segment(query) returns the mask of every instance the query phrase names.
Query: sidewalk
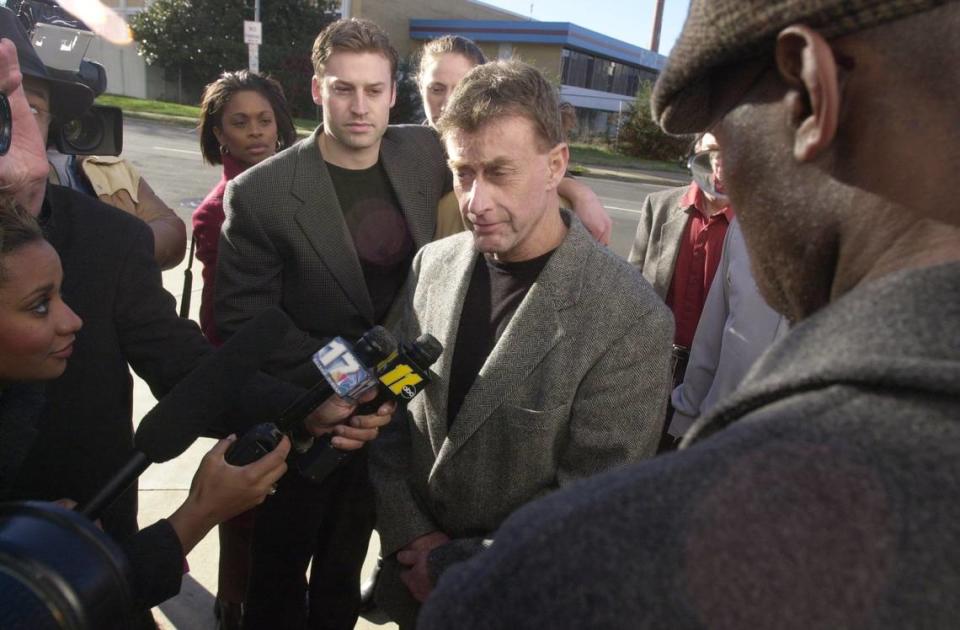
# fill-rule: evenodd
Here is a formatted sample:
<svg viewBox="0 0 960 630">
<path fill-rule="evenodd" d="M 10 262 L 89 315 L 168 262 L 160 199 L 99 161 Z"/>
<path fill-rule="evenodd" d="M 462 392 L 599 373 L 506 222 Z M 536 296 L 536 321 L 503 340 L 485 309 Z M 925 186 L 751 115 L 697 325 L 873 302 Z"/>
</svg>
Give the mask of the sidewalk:
<svg viewBox="0 0 960 630">
<path fill-rule="evenodd" d="M 217 532 L 214 528 L 187 557 L 190 572 L 184 576 L 180 594 L 153 610 L 161 630 L 209 630 L 216 627 L 212 609 L 217 586 L 218 550 Z M 176 510 L 186 497 L 194 473 L 202 457 L 216 442 L 211 439 L 201 438 L 181 456 L 167 463 L 152 466 L 140 477 L 139 492 L 139 524 L 143 527 L 168 516 Z M 156 402 L 146 384 L 134 374 L 134 418 L 138 421 Z M 182 294 L 185 263 L 163 273 L 163 286 L 178 299 Z M 198 268 L 195 264 L 190 318 L 197 320 L 202 282 Z M 379 551 L 379 540 L 374 532 L 362 575 L 369 575 Z M 355 628 L 367 630 L 378 628 L 388 630 L 397 628 L 396 624 L 375 625 L 361 619 Z"/>
</svg>

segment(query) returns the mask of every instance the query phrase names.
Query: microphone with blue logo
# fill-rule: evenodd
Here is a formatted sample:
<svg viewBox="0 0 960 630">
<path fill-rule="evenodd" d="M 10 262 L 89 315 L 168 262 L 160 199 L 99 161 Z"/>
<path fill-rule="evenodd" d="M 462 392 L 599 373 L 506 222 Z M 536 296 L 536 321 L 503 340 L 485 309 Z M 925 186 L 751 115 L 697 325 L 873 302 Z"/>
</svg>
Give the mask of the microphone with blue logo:
<svg viewBox="0 0 960 630">
<path fill-rule="evenodd" d="M 369 330 L 354 345 L 341 337 L 335 337 L 313 355 L 312 361 L 325 378 L 294 402 L 275 423 L 263 423 L 253 428 L 234 444 L 226 456 L 226 462 L 240 466 L 255 461 L 275 448 L 284 434 L 290 435 L 292 441 L 291 464 L 307 479 L 319 483 L 349 456 L 351 452 L 338 450 L 332 444 L 330 434 L 313 439 L 302 422 L 316 406 L 333 394 L 355 403 L 362 395 L 379 385 L 378 396 L 357 408 L 356 415 L 370 415 L 389 399 L 404 402 L 411 400 L 431 382 L 430 366 L 439 358 L 443 347 L 432 335 L 424 334 L 411 344 L 401 344 L 383 327 L 378 326 Z"/>
</svg>

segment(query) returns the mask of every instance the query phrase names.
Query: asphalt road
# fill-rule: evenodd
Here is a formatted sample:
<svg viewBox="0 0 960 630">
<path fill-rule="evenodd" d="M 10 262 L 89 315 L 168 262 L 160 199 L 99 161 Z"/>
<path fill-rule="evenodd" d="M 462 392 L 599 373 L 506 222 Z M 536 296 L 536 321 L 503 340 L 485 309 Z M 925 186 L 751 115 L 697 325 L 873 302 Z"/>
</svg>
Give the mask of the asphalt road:
<svg viewBox="0 0 960 630">
<path fill-rule="evenodd" d="M 207 165 L 201 159 L 197 132 L 192 128 L 129 118 L 125 123 L 124 150 L 123 155 L 138 168 L 158 195 L 168 203 L 189 224 L 190 213 L 220 178 L 220 168 Z M 647 194 L 663 187 L 654 185 L 586 177 L 580 179 L 595 191 L 607 209 L 614 223 L 611 244 L 613 250 L 624 257 L 628 253 L 639 219 L 639 212 Z"/>
</svg>

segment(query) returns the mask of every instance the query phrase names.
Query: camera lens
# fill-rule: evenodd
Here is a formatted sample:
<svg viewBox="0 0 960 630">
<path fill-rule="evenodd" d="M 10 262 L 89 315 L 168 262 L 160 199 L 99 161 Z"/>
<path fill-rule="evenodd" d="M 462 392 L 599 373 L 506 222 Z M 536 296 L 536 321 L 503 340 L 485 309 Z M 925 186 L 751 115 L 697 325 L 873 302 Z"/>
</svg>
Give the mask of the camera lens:
<svg viewBox="0 0 960 630">
<path fill-rule="evenodd" d="M 93 150 L 102 142 L 104 135 L 104 129 L 101 120 L 89 111 L 78 118 L 67 122 L 62 126 L 61 133 L 64 144 L 77 153 L 85 153 Z"/>
<path fill-rule="evenodd" d="M 9 151 L 12 140 L 12 116 L 9 101 L 6 95 L 0 93 L 0 156 L 4 155 Z"/>
</svg>

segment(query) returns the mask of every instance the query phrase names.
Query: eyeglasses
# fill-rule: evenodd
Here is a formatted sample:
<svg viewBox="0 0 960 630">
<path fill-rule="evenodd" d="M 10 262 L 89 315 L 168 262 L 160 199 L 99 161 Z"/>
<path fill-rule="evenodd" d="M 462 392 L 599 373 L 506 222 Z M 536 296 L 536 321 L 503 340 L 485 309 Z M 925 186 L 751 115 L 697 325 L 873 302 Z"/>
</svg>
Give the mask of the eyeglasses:
<svg viewBox="0 0 960 630">
<path fill-rule="evenodd" d="M 722 176 L 722 170 L 719 150 L 714 149 L 697 152 L 688 159 L 687 166 L 691 173 L 693 179 L 702 190 L 711 197 L 726 197 L 726 192 L 723 185 Z"/>
</svg>

